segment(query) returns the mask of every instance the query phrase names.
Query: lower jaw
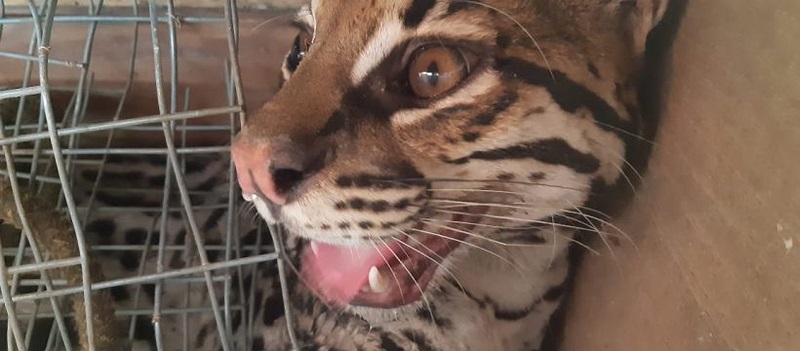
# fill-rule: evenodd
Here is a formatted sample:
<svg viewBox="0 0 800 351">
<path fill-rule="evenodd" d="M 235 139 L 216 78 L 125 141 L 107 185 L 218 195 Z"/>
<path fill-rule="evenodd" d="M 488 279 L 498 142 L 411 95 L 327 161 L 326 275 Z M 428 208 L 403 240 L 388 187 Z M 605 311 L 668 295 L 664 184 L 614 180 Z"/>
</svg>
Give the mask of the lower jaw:
<svg viewBox="0 0 800 351">
<path fill-rule="evenodd" d="M 447 259 L 468 237 L 468 233 L 480 219 L 480 215 L 485 214 L 488 208 L 479 206 L 453 210 L 460 212 L 452 216 L 451 221 L 462 224 L 451 224 L 451 228 L 444 228 L 424 239 L 415 240 L 419 245 L 404 244 L 404 248 L 395 251 L 395 260 L 383 266 L 377 267 L 386 287 L 376 292 L 371 283 L 367 282 L 360 292 L 353 296 L 348 301 L 327 299 L 321 289 L 317 291 L 319 297 L 334 305 L 371 308 L 378 309 L 395 309 L 414 304 L 425 299 L 425 295 L 443 261 Z"/>
<path fill-rule="evenodd" d="M 352 306 L 386 309 L 391 309 L 413 304 L 423 299 L 424 292 L 426 291 L 435 275 L 437 269 L 434 267 L 429 267 L 420 274 L 415 276 L 416 283 L 411 286 L 400 287 L 394 281 L 389 291 L 380 294 L 369 292 L 362 292 L 355 296 L 349 303 Z M 402 274 L 408 275 L 409 273 L 401 267 L 392 267 L 392 269 L 400 268 L 400 272 L 395 272 L 396 276 Z M 390 275 L 390 279 L 394 279 L 394 275 Z"/>
</svg>

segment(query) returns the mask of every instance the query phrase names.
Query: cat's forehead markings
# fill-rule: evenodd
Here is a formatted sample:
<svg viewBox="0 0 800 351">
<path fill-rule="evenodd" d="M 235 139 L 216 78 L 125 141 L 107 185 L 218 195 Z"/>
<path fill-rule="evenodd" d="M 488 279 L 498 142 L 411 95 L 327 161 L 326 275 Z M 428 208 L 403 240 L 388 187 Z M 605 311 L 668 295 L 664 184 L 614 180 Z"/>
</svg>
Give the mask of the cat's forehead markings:
<svg viewBox="0 0 800 351">
<path fill-rule="evenodd" d="M 359 55 L 351 72 L 351 77 L 353 84 L 357 85 L 366 77 L 368 73 L 383 61 L 392 51 L 397 46 L 405 39 L 403 24 L 399 19 L 393 18 L 382 21 L 381 25 L 378 30 L 374 33 Z"/>
</svg>

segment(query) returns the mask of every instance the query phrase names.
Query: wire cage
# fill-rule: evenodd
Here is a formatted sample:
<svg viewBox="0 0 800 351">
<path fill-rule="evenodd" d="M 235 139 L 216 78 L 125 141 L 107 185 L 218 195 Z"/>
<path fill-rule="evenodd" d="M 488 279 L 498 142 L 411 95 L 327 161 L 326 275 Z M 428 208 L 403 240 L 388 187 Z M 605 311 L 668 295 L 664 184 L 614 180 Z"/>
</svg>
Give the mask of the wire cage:
<svg viewBox="0 0 800 351">
<path fill-rule="evenodd" d="M 223 350 L 251 349 L 253 331 L 253 284 L 244 283 L 266 265 L 276 264 L 283 283 L 284 275 L 270 236 L 278 232 L 241 220 L 241 197 L 232 181 L 233 167 L 226 155 L 231 140 L 243 122 L 245 102 L 238 57 L 240 15 L 235 0 L 221 0 L 215 9 L 189 12 L 168 2 L 132 2 L 126 7 L 105 7 L 102 0 L 60 6 L 56 0 L 20 1 L 13 7 L 0 0 L 0 170 L 0 275 L 0 326 L 6 329 L 0 349 L 23 350 L 197 349 L 190 331 L 198 329 L 198 320 L 209 320 L 215 327 Z M 203 85 L 203 95 L 222 97 L 216 106 L 194 103 L 203 98 L 185 84 L 187 75 L 179 71 L 179 63 L 193 52 L 179 50 L 179 31 L 186 27 L 203 27 L 224 39 L 224 50 L 218 50 L 219 71 L 198 78 L 217 81 Z M 147 161 L 164 173 L 149 178 L 149 187 L 139 187 L 139 182 L 118 184 L 112 176 L 115 164 L 132 158 Z M 113 229 L 99 219 L 121 217 L 153 219 L 145 232 L 121 242 L 103 239 Z M 213 171 L 214 188 L 198 188 L 188 170 L 199 161 L 215 160 L 220 166 Z M 116 193 L 150 198 L 150 205 L 115 204 L 99 195 Z M 144 113 L 132 101 L 152 91 L 154 112 Z M 127 259 L 136 266 L 124 274 L 109 269 L 104 262 Z M 116 45 L 111 58 L 96 59 L 92 52 L 109 43 Z M 172 242 L 161 233 L 179 230 L 185 237 L 183 246 Z M 212 239 L 206 220 L 210 215 L 219 222 Z M 150 333 L 148 343 L 141 345 L 132 340 L 141 332 Z M 167 289 L 180 298 L 173 302 L 160 298 Z M 244 229 L 258 234 L 249 242 L 240 238 Z M 178 251 L 180 264 L 167 263 Z M 115 34 L 102 38 L 103 31 L 113 27 Z M 72 41 L 60 40 L 64 35 L 72 35 Z M 96 105 L 108 107 L 97 113 Z"/>
</svg>

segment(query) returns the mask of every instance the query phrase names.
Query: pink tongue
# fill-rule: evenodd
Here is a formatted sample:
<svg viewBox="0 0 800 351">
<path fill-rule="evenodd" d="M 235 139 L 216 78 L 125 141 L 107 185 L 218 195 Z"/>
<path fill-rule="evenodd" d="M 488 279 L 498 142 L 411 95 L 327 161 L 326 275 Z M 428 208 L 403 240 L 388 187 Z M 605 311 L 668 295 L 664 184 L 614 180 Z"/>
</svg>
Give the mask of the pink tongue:
<svg viewBox="0 0 800 351">
<path fill-rule="evenodd" d="M 386 264 L 385 260 L 396 258 L 393 252 L 397 252 L 396 243 L 388 248 L 384 246 L 379 250 L 374 247 L 339 246 L 317 242 L 311 242 L 304 255 L 305 261 L 304 268 L 305 278 L 319 290 L 319 292 L 334 302 L 342 304 L 347 304 L 357 295 L 368 279 L 368 272 L 372 266 L 381 266 Z"/>
</svg>

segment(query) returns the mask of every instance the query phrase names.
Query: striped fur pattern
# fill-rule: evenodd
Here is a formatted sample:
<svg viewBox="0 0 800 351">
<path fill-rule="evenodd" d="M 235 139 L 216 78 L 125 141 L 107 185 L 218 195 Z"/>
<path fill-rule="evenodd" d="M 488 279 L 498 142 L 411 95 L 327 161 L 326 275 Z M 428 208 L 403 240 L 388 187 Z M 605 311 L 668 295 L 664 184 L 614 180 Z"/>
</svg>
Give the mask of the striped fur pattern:
<svg viewBox="0 0 800 351">
<path fill-rule="evenodd" d="M 292 200 L 277 207 L 262 196 L 246 196 L 266 221 L 279 220 L 289 233 L 287 244 L 293 265 L 301 271 L 309 242 L 359 246 L 420 242 L 443 228 L 458 227 L 455 215 L 466 208 L 482 209 L 452 253 L 435 261 L 439 267 L 418 301 L 394 308 L 330 305 L 318 296 L 300 276 L 292 275 L 290 287 L 297 332 L 304 350 L 540 350 L 554 347 L 556 313 L 569 291 L 573 257 L 583 249 L 576 243 L 584 234 L 599 236 L 607 219 L 603 200 L 621 197 L 619 184 L 627 186 L 645 158 L 651 121 L 639 114 L 636 95 L 646 37 L 665 12 L 667 0 L 420 0 L 375 1 L 313 0 L 298 16 L 301 34 L 284 64 L 284 84 L 273 100 L 251 116 L 236 142 L 243 145 L 270 145 L 285 139 L 326 153 L 324 164 L 293 193 Z M 418 48 L 439 46 L 460 54 L 469 67 L 454 87 L 433 97 L 421 98 L 410 93 L 405 74 L 412 54 Z M 253 350 L 286 350 L 289 346 L 274 277 L 261 274 L 245 278 L 257 287 L 257 335 L 246 344 Z M 190 337 L 195 349 L 214 350 L 220 348 L 210 323 L 198 326 Z M 417 244 L 408 244 L 409 249 L 426 250 Z M 114 221 L 119 239 L 119 216 Z"/>
</svg>

